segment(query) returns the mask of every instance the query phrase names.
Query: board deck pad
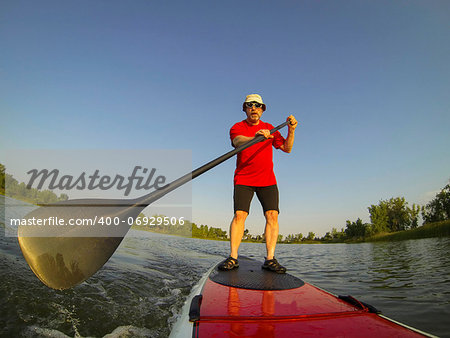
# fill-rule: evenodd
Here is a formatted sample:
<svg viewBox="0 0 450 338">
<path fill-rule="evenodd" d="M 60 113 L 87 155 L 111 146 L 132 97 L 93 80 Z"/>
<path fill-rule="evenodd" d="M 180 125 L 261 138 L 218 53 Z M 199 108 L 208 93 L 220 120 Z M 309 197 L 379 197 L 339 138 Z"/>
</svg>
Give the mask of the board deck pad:
<svg viewBox="0 0 450 338">
<path fill-rule="evenodd" d="M 238 260 L 239 264 L 239 268 L 228 271 L 222 271 L 218 269 L 218 265 L 214 268 L 209 277 L 213 281 L 219 284 L 232 287 L 255 290 L 285 290 L 298 288 L 304 285 L 304 282 L 300 279 L 289 274 L 280 274 L 270 271 L 265 270 L 261 268 L 262 262 L 250 258 L 239 256 Z"/>
</svg>

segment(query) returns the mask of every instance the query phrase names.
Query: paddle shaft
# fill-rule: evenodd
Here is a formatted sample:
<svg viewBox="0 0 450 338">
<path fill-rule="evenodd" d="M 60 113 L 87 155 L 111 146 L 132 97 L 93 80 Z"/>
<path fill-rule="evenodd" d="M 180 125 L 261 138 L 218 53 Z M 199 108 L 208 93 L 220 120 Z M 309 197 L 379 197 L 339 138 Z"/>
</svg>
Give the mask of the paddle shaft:
<svg viewBox="0 0 450 338">
<path fill-rule="evenodd" d="M 211 161 L 189 173 L 170 183 L 159 190 L 153 192 L 149 195 L 145 196 L 142 200 L 137 203 L 137 205 L 148 205 L 153 202 L 159 199 L 171 191 L 186 183 L 218 165 L 223 162 L 230 158 L 236 154 L 266 139 L 263 135 L 258 135 L 253 139 L 215 159 Z M 286 126 L 290 122 L 289 120 L 270 130 L 270 134 L 272 134 Z"/>
</svg>

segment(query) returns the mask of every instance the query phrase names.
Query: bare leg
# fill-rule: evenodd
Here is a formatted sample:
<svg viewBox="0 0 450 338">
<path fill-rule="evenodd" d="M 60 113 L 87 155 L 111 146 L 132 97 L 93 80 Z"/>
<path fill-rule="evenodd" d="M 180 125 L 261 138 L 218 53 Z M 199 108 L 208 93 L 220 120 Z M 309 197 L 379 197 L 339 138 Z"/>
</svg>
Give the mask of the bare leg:
<svg viewBox="0 0 450 338">
<path fill-rule="evenodd" d="M 279 230 L 278 217 L 278 211 L 274 210 L 269 210 L 265 212 L 266 224 L 265 229 L 266 245 L 267 255 L 266 260 L 270 260 L 274 258 L 275 249 L 278 237 Z"/>
<path fill-rule="evenodd" d="M 238 250 L 244 233 L 245 221 L 248 215 L 246 211 L 237 210 L 231 223 L 230 228 L 230 233 L 231 257 L 238 259 Z"/>
</svg>

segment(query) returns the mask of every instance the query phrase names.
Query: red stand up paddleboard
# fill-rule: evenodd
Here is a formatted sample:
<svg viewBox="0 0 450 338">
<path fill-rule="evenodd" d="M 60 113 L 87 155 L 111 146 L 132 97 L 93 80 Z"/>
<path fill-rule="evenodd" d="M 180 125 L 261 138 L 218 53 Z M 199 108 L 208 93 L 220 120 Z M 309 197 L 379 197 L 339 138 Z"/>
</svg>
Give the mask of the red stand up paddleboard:
<svg viewBox="0 0 450 338">
<path fill-rule="evenodd" d="M 171 337 L 295 337 L 303 336 L 332 337 L 421 337 L 431 335 L 399 323 L 381 315 L 376 309 L 349 296 L 336 296 L 307 283 L 289 274 L 279 274 L 261 269 L 261 262 L 245 257 L 239 257 L 240 268 L 229 271 L 220 271 L 215 267 L 204 277 L 188 299 L 181 317 L 175 325 L 171 333 Z"/>
</svg>

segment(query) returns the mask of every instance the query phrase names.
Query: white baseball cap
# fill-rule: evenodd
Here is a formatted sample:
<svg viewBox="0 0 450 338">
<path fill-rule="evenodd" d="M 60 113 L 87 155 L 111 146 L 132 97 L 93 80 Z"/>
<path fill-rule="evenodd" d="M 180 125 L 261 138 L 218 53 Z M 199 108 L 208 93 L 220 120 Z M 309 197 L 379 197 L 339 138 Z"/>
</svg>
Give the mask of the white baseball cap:
<svg viewBox="0 0 450 338">
<path fill-rule="evenodd" d="M 250 102 L 256 102 L 262 104 L 262 108 L 264 112 L 266 110 L 266 106 L 263 101 L 261 96 L 258 94 L 250 94 L 248 95 L 247 95 L 245 100 L 243 104 L 243 109 L 245 112 L 245 103 Z"/>
</svg>

